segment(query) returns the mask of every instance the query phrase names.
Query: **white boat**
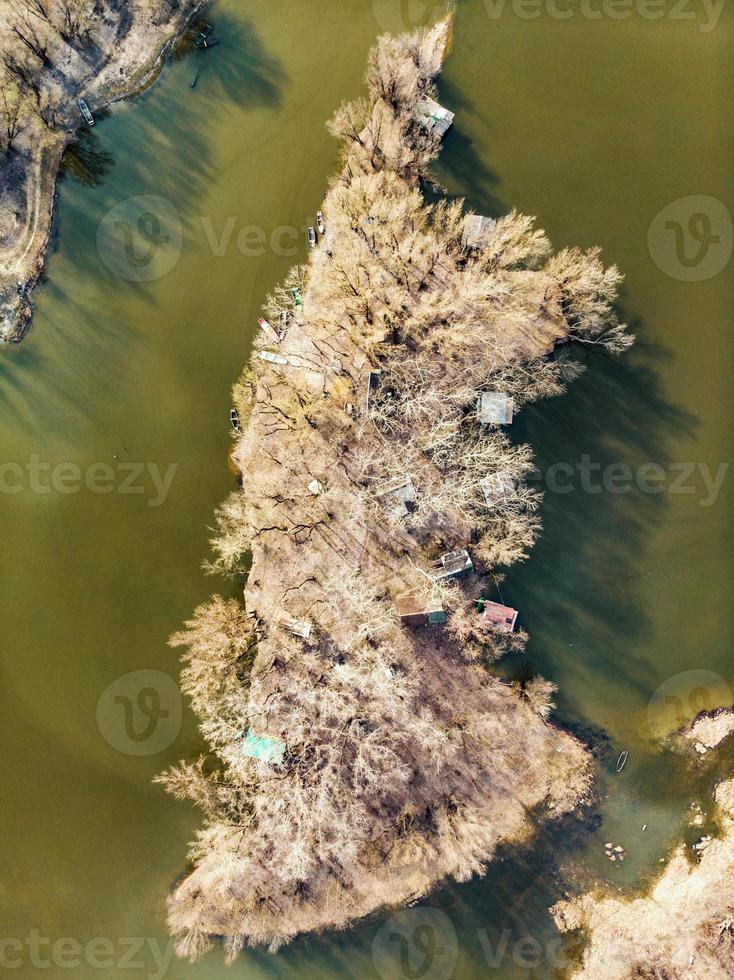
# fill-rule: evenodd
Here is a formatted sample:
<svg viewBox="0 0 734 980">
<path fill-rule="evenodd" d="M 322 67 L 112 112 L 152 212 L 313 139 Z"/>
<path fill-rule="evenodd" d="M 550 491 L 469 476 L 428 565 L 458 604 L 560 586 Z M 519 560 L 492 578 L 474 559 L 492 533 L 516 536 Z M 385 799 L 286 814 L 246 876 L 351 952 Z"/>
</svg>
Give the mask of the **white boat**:
<svg viewBox="0 0 734 980">
<path fill-rule="evenodd" d="M 315 247 L 316 243 L 317 243 L 316 232 L 314 228 L 310 226 L 308 229 L 307 238 L 308 236 L 308 243 L 311 248 Z"/>
<path fill-rule="evenodd" d="M 311 623 L 307 621 L 298 621 L 290 619 L 286 617 L 282 617 L 279 622 L 279 625 L 288 631 L 304 639 L 309 639 L 312 628 Z"/>
<path fill-rule="evenodd" d="M 232 427 L 232 429 L 236 432 L 240 431 L 241 425 L 239 415 L 236 409 L 232 408 L 230 412 L 230 420 Z"/>
<path fill-rule="evenodd" d="M 326 231 L 326 227 L 324 221 L 322 210 L 318 210 L 316 214 L 317 226 L 318 231 L 320 235 L 324 235 Z"/>
<path fill-rule="evenodd" d="M 86 122 L 90 127 L 94 126 L 95 121 L 92 114 L 90 109 L 85 100 L 80 98 L 78 101 L 79 107 L 83 117 Z"/>
<path fill-rule="evenodd" d="M 287 358 L 277 354 L 272 353 L 268 351 L 258 351 L 258 357 L 262 360 L 270 363 L 282 365 L 287 365 L 289 362 Z"/>
</svg>

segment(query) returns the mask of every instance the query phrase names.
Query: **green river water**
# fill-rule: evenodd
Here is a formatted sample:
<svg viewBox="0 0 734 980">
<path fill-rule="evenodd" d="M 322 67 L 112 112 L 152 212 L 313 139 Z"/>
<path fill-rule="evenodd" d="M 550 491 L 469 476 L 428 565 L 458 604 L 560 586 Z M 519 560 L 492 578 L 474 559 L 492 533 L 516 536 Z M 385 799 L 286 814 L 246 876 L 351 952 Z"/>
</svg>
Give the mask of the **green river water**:
<svg viewBox="0 0 734 980">
<path fill-rule="evenodd" d="M 169 65 L 158 85 L 135 102 L 117 107 L 94 132 L 116 163 L 98 187 L 61 183 L 55 246 L 30 335 L 20 347 L 0 351 L 0 461 L 20 464 L 6 474 L 1 502 L 2 835 L 0 839 L 0 904 L 3 976 L 160 977 L 155 958 L 166 946 L 164 897 L 183 867 L 199 815 L 150 783 L 157 771 L 202 747 L 187 707 L 179 729 L 175 699 L 158 674 L 147 674 L 141 702 L 130 672 L 156 670 L 177 678 L 177 656 L 165 639 L 212 589 L 235 590 L 202 572 L 212 511 L 234 483 L 227 465 L 229 388 L 244 363 L 263 296 L 306 251 L 300 228 L 319 205 L 338 151 L 323 125 L 342 97 L 359 94 L 367 50 L 379 33 L 437 13 L 437 5 L 390 0 L 222 1 L 212 14 L 222 46 Z M 542 507 L 546 532 L 527 563 L 512 570 L 501 588 L 532 635 L 526 659 L 560 686 L 558 717 L 597 746 L 600 800 L 585 830 L 546 831 L 532 853 L 507 854 L 483 880 L 443 888 L 423 904 L 440 911 L 437 949 L 384 956 L 383 914 L 346 933 L 299 940 L 276 955 L 247 952 L 228 971 L 217 948 L 195 967 L 174 959 L 167 978 L 258 978 L 550 976 L 559 954 L 547 908 L 570 880 L 632 887 L 649 876 L 685 829 L 685 810 L 702 787 L 652 737 L 700 707 L 726 702 L 733 679 L 731 473 L 717 494 L 707 492 L 700 467 L 688 478 L 681 466 L 695 463 L 714 474 L 730 458 L 732 285 L 726 215 L 731 212 L 733 25 L 730 8 L 709 31 L 703 3 L 691 0 L 692 18 L 642 16 L 647 7 L 593 4 L 521 5 L 459 0 L 453 46 L 441 84 L 442 101 L 458 113 L 437 170 L 446 188 L 486 214 L 515 207 L 536 215 L 556 246 L 599 244 L 627 276 L 620 307 L 640 338 L 635 350 L 618 361 L 582 352 L 589 369 L 567 396 L 538 405 L 520 415 L 512 434 L 533 444 L 546 481 L 552 464 L 588 462 L 606 467 L 607 489 L 595 493 L 564 469 Z M 140 282 L 140 261 L 121 280 L 105 230 L 129 220 L 131 204 L 105 218 L 113 207 L 142 194 L 170 201 L 160 227 L 142 222 L 150 236 L 166 235 L 158 278 Z M 664 492 L 648 493 L 608 466 L 663 465 Z M 608 839 L 627 847 L 626 863 L 612 866 L 602 853 Z M 152 473 L 173 474 L 169 492 L 156 492 Z M 684 236 L 683 262 L 670 245 L 678 225 Z M 145 741 L 146 709 L 163 727 Z M 96 722 L 100 698 L 117 726 Z M 623 747 L 631 752 L 622 774 L 613 770 Z M 182 252 L 176 261 L 176 219 L 181 221 Z M 143 492 L 120 492 L 125 475 Z"/>
</svg>

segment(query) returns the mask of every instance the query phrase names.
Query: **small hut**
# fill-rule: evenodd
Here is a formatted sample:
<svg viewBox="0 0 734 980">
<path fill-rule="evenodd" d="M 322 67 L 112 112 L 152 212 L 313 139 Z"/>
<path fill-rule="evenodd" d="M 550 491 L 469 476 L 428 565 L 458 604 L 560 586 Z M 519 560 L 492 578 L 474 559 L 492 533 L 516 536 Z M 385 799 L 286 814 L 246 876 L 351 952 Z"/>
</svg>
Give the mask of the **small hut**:
<svg viewBox="0 0 734 980">
<path fill-rule="evenodd" d="M 518 611 L 510 607 L 494 602 L 486 601 L 481 616 L 483 624 L 488 627 L 506 633 L 513 633 L 518 614 Z"/>
<path fill-rule="evenodd" d="M 451 577 L 458 578 L 462 578 L 472 573 L 474 568 L 473 563 L 467 549 L 463 549 L 443 554 L 437 563 L 438 568 L 432 577 L 437 581 L 443 580 Z"/>
<path fill-rule="evenodd" d="M 276 764 L 281 763 L 286 749 L 286 743 L 280 739 L 256 734 L 253 730 L 249 729 L 243 743 L 243 753 L 252 758 Z"/>
<path fill-rule="evenodd" d="M 440 601 L 436 599 L 422 598 L 412 592 L 402 594 L 396 598 L 396 605 L 399 617 L 404 624 L 411 626 L 439 625 L 446 622 L 446 614 Z"/>
<path fill-rule="evenodd" d="M 389 513 L 398 516 L 405 516 L 412 510 L 417 498 L 417 492 L 410 476 L 408 475 L 393 480 L 384 487 L 377 491 L 377 495 L 382 501 Z"/>
<path fill-rule="evenodd" d="M 463 227 L 462 240 L 462 245 L 466 248 L 479 250 L 485 247 L 486 244 L 497 224 L 496 220 L 482 215 L 470 214 L 465 219 Z"/>
<path fill-rule="evenodd" d="M 483 424 L 507 425 L 512 423 L 514 412 L 514 399 L 506 393 L 494 391 L 482 391 L 479 396 L 476 405 L 476 412 L 478 420 Z"/>
<path fill-rule="evenodd" d="M 496 473 L 489 475 L 479 482 L 487 506 L 491 509 L 504 503 L 511 494 L 515 488 L 514 480 L 506 473 Z"/>
<path fill-rule="evenodd" d="M 429 132 L 443 138 L 453 122 L 455 114 L 425 95 L 418 103 L 415 110 L 415 117 Z"/>
</svg>

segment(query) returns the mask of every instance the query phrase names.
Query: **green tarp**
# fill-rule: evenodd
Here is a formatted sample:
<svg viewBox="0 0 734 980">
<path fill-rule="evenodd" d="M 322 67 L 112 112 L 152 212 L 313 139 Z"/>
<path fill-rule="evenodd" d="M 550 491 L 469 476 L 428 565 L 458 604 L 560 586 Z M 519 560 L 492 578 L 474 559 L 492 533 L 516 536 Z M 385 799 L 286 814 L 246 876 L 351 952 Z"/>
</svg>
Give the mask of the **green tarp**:
<svg viewBox="0 0 734 980">
<path fill-rule="evenodd" d="M 250 757 L 269 762 L 279 763 L 281 761 L 285 751 L 286 743 L 279 739 L 256 734 L 250 729 L 248 732 L 243 744 L 243 752 Z"/>
</svg>

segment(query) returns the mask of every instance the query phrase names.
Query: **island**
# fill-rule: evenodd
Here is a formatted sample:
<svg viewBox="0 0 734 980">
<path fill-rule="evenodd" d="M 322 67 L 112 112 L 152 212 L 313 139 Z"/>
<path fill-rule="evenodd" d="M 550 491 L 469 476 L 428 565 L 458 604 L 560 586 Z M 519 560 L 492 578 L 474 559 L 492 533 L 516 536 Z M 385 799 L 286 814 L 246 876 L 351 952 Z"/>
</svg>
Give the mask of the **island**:
<svg viewBox="0 0 734 980">
<path fill-rule="evenodd" d="M 93 125 L 96 111 L 142 90 L 156 77 L 166 52 L 203 4 L 202 0 L 128 0 L 124 3 L 69 0 L 0 0 L 0 342 L 18 342 L 25 336 L 33 313 L 31 296 L 43 269 L 51 237 L 57 177 L 63 155 L 81 125 Z"/>
<path fill-rule="evenodd" d="M 513 212 L 496 218 L 467 212 L 462 201 L 426 193 L 435 183 L 428 170 L 454 120 L 434 85 L 452 34 L 450 18 L 415 34 L 381 37 L 368 58 L 366 98 L 340 105 L 328 127 L 343 143 L 343 160 L 309 232 L 309 263 L 295 267 L 266 302 L 250 360 L 234 389 L 232 457 L 241 483 L 217 511 L 212 567 L 245 582 L 242 594 L 211 597 L 170 641 L 183 649 L 182 687 L 196 714 L 209 751 L 161 774 L 159 781 L 180 799 L 192 799 L 204 813 L 186 872 L 169 897 L 169 923 L 180 955 L 196 960 L 217 937 L 231 960 L 246 944 L 274 950 L 300 933 L 347 926 L 376 910 L 413 903 L 442 881 L 481 875 L 501 845 L 528 844 L 541 821 L 578 814 L 592 796 L 591 754 L 575 737 L 550 722 L 554 685 L 536 675 L 512 682 L 492 672 L 495 659 L 525 643 L 511 595 L 501 593 L 501 569 L 526 557 L 539 532 L 539 494 L 527 484 L 533 454 L 508 436 L 515 415 L 534 400 L 558 394 L 579 372 L 576 360 L 558 354 L 570 342 L 617 353 L 633 342 L 613 310 L 621 274 L 600 262 L 598 250 L 565 249 L 556 255 L 532 218 Z"/>
</svg>

